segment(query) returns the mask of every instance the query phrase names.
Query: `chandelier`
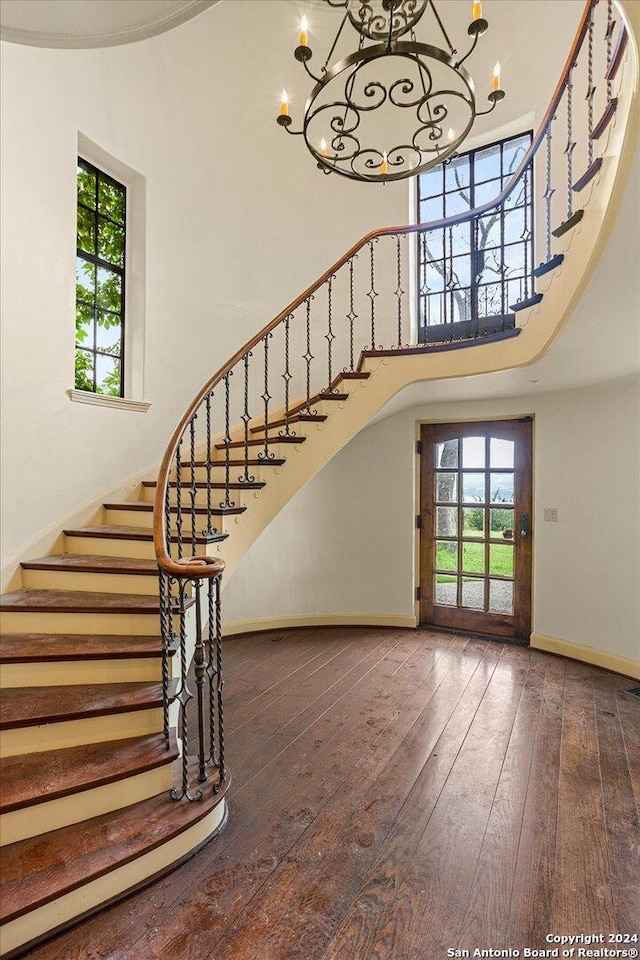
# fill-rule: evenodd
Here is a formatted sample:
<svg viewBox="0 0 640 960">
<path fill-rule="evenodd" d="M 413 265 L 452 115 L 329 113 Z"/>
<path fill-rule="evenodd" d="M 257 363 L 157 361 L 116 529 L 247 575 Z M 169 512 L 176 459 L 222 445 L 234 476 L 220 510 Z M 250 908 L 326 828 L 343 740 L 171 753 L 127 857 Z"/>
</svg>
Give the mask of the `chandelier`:
<svg viewBox="0 0 640 960">
<path fill-rule="evenodd" d="M 500 85 L 500 64 L 495 64 L 486 110 L 477 110 L 474 82 L 464 65 L 488 27 L 480 2 L 472 3 L 472 20 L 466 31 L 472 42 L 462 57 L 452 44 L 433 0 L 324 0 L 329 6 L 346 10 L 324 64 L 316 74 L 309 65 L 312 58 L 307 17 L 301 18 L 299 42 L 294 54 L 314 83 L 306 103 L 300 131 L 292 129 L 288 95 L 283 91 L 277 122 L 290 134 L 302 136 L 319 169 L 363 182 L 388 182 L 420 174 L 455 154 L 478 117 L 490 113 L 505 95 Z M 414 30 L 427 11 L 443 38 L 440 46 L 418 41 Z M 347 24 L 359 34 L 357 49 L 330 65 L 329 61 L 334 54 Z"/>
</svg>

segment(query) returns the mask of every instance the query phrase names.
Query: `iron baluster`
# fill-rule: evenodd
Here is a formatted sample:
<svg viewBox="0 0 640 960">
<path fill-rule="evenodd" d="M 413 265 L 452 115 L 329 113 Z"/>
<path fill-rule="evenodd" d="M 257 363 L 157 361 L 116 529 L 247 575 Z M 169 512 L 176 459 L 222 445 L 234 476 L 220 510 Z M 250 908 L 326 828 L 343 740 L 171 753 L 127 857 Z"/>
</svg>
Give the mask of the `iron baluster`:
<svg viewBox="0 0 640 960">
<path fill-rule="evenodd" d="M 397 287 L 395 293 L 397 300 L 397 330 L 398 334 L 397 347 L 401 350 L 402 344 L 402 297 L 404 293 L 402 286 L 401 246 L 401 235 L 397 235 L 396 240 L 397 279 Z"/>
<path fill-rule="evenodd" d="M 371 338 L 371 343 L 370 350 L 376 351 L 375 324 L 375 301 L 378 295 L 375 289 L 375 267 L 374 244 L 374 240 L 370 240 L 368 244 L 370 252 L 370 289 L 367 295 L 370 300 L 370 316 Z"/>
<path fill-rule="evenodd" d="M 241 418 L 243 422 L 244 442 L 244 474 L 239 478 L 240 482 L 251 483 L 256 479 L 253 475 L 249 475 L 249 423 L 251 419 L 249 412 L 249 360 L 253 353 L 249 351 L 243 355 L 244 373 L 244 410 Z"/>
<path fill-rule="evenodd" d="M 269 402 L 272 398 L 269 392 L 268 350 L 269 339 L 273 336 L 269 331 L 263 339 L 264 349 L 264 393 L 261 395 L 264 403 L 264 450 L 258 454 L 258 459 L 275 459 L 275 455 L 269 452 Z"/>
<path fill-rule="evenodd" d="M 215 725 L 215 707 L 216 699 L 215 682 L 217 674 L 215 645 L 216 629 L 216 610 L 213 578 L 208 578 L 208 638 L 207 661 L 208 697 L 209 715 L 209 758 L 215 766 L 219 766 L 216 748 Z"/>
<path fill-rule="evenodd" d="M 201 790 L 191 794 L 189 789 L 188 724 L 188 704 L 193 697 L 188 686 L 188 671 L 186 617 L 186 593 L 190 580 L 181 580 L 178 586 L 180 655 L 180 686 L 177 697 L 179 703 L 180 729 L 180 734 L 182 742 L 181 789 L 172 789 L 171 794 L 172 799 L 179 800 L 185 797 L 189 800 L 196 800 L 202 798 Z"/>
<path fill-rule="evenodd" d="M 573 215 L 573 152 L 577 143 L 573 140 L 573 71 L 575 64 L 573 64 L 569 70 L 566 87 L 567 91 L 567 143 L 565 151 L 567 158 L 567 220 L 570 220 Z"/>
<path fill-rule="evenodd" d="M 546 134 L 546 186 L 544 197 L 546 208 L 546 262 L 551 261 L 552 241 L 552 198 L 555 192 L 552 183 L 552 127 L 555 116 L 551 118 L 547 127 Z"/>
<path fill-rule="evenodd" d="M 175 525 L 176 529 L 177 549 L 178 559 L 182 559 L 183 555 L 182 528 L 182 466 L 181 459 L 182 437 L 178 444 L 176 454 L 176 521 Z M 192 461 L 190 468 L 192 475 L 195 468 Z"/>
<path fill-rule="evenodd" d="M 335 276 L 331 276 L 327 281 L 328 287 L 328 331 L 325 336 L 328 346 L 327 350 L 328 372 L 327 392 L 330 393 L 332 389 L 332 346 L 335 339 L 332 329 L 332 286 Z"/>
<path fill-rule="evenodd" d="M 206 479 L 206 519 L 205 528 L 203 532 L 205 536 L 209 535 L 212 531 L 212 488 L 211 475 L 212 465 L 211 456 L 212 452 L 211 419 L 211 401 L 212 393 L 207 393 L 205 404 L 206 428 L 206 448 L 205 457 Z"/>
<path fill-rule="evenodd" d="M 527 301 L 529 294 L 529 241 L 528 218 L 528 187 L 531 168 L 527 167 L 524 173 L 524 206 L 523 210 L 524 218 L 524 224 L 522 236 L 524 243 L 524 275 L 523 279 L 524 291 L 524 296 L 519 298 Z"/>
<path fill-rule="evenodd" d="M 171 624 L 170 593 L 169 576 L 160 568 L 159 573 L 159 599 L 162 647 L 162 662 L 161 666 L 162 676 L 163 706 L 163 730 L 167 748 L 169 743 L 169 649 L 173 639 Z"/>
<path fill-rule="evenodd" d="M 225 495 L 224 500 L 219 504 L 223 508 L 232 508 L 235 504 L 230 499 L 230 446 L 231 442 L 230 429 L 230 378 L 233 374 L 233 371 L 229 371 L 224 377 L 225 395 L 225 435 L 224 439 L 225 453 Z"/>
<path fill-rule="evenodd" d="M 607 0 L 607 19 L 606 38 L 607 44 L 606 51 L 607 73 L 607 101 L 609 104 L 612 100 L 612 86 L 613 82 L 609 75 L 609 71 L 612 63 L 613 47 L 613 37 L 615 22 L 613 16 L 613 0 Z"/>
<path fill-rule="evenodd" d="M 164 511 L 165 529 L 165 544 L 168 556 L 172 557 L 172 545 L 171 522 L 170 484 L 168 483 L 166 488 L 163 507 Z"/>
<path fill-rule="evenodd" d="M 197 532 L 196 523 L 196 504 L 197 494 L 196 475 L 194 467 L 196 453 L 195 440 L 195 422 L 198 414 L 194 414 L 189 425 L 190 449 L 191 471 L 191 479 L 189 491 L 190 497 L 191 531 L 191 552 L 194 556 L 196 552 L 196 536 Z"/>
<path fill-rule="evenodd" d="M 292 314 L 286 317 L 284 321 L 285 332 L 284 333 L 285 363 L 284 372 L 281 377 L 284 381 L 284 394 L 285 404 L 284 421 L 285 419 L 284 430 L 279 430 L 279 436 L 295 436 L 295 432 L 290 430 L 289 419 L 290 382 L 292 378 L 290 371 L 289 356 L 289 348 L 290 322 L 293 316 Z"/>
<path fill-rule="evenodd" d="M 592 135 L 593 131 L 594 109 L 594 98 L 596 90 L 593 81 L 593 49 L 594 27 L 595 3 L 590 9 L 588 33 L 588 65 L 587 94 L 586 96 L 588 108 L 588 133 L 587 137 L 588 147 L 588 169 L 592 166 L 594 159 L 594 141 Z"/>
<path fill-rule="evenodd" d="M 201 602 L 201 580 L 195 580 L 195 601 L 196 631 L 194 655 L 194 666 L 196 690 L 198 741 L 198 782 L 203 783 L 207 781 L 205 746 L 205 716 L 204 689 L 206 669 L 205 649 L 203 637 Z"/>
<path fill-rule="evenodd" d="M 354 373 L 354 322 L 357 316 L 354 311 L 354 262 L 357 257 L 357 255 L 349 260 L 349 311 L 346 317 L 349 323 L 349 370 Z"/>
<path fill-rule="evenodd" d="M 224 742 L 223 705 L 223 690 L 224 682 L 222 678 L 222 637 L 220 591 L 220 577 L 216 577 L 215 583 L 216 627 L 216 663 L 217 673 L 216 677 L 217 705 L 218 751 L 220 778 L 218 784 L 218 790 L 226 778 Z"/>
<path fill-rule="evenodd" d="M 306 412 L 310 414 L 314 414 L 318 411 L 311 409 L 311 366 L 312 360 L 316 358 L 311 352 L 310 327 L 310 318 L 311 302 L 314 298 L 312 294 L 306 301 L 306 351 L 303 357 L 306 364 Z"/>
</svg>

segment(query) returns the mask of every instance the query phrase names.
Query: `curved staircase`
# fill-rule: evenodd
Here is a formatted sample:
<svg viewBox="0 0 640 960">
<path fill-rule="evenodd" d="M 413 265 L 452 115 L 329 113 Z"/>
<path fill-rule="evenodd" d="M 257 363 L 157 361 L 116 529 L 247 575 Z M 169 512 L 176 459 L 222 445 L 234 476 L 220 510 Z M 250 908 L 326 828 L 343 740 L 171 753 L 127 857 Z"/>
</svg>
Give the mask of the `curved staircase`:
<svg viewBox="0 0 640 960">
<path fill-rule="evenodd" d="M 549 346 L 574 307 L 609 229 L 634 137 L 635 64 L 623 22 L 606 35 L 606 100 L 598 124 L 590 129 L 585 157 L 594 160 L 570 186 L 580 206 L 561 214 L 547 201 L 547 252 L 513 311 L 519 321 L 453 331 L 436 342 L 416 344 L 411 334 L 403 277 L 408 276 L 409 243 L 443 224 L 381 230 L 364 238 L 222 367 L 197 395 L 173 435 L 158 476 L 145 479 L 125 502 L 105 502 L 101 524 L 64 530 L 65 552 L 22 563 L 22 588 L 0 597 L 2 689 L 1 711 L 2 955 L 8 957 L 160 875 L 190 855 L 225 826 L 227 776 L 223 760 L 220 589 L 223 568 L 229 577 L 246 551 L 286 502 L 354 436 L 393 394 L 414 381 L 477 374 L 529 363 Z M 614 6 L 589 2 L 550 108 L 526 158 L 495 204 L 468 213 L 468 220 L 508 201 L 513 186 L 538 163 L 576 69 L 599 9 L 609 24 Z M 381 241 L 390 241 L 387 302 L 377 313 L 373 261 Z M 210 716 L 199 699 L 196 750 L 188 733 L 188 711 L 208 688 Z M 359 336 L 354 302 L 359 289 L 366 332 Z M 312 364 L 320 344 L 327 358 L 321 373 Z M 270 404 L 276 376 L 283 402 Z M 343 319 L 343 341 L 336 343 L 336 316 Z M 290 402 L 292 380 L 300 383 L 299 398 Z M 382 332 L 394 349 L 377 347 Z M 358 288 L 357 269 L 367 278 Z"/>
</svg>

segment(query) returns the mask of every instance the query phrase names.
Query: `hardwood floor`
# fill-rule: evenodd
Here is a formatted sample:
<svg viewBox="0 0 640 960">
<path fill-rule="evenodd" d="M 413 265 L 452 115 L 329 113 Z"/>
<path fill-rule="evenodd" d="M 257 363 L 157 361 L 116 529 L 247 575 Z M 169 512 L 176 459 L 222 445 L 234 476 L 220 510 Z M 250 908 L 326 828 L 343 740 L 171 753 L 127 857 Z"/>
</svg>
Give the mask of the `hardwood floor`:
<svg viewBox="0 0 640 960">
<path fill-rule="evenodd" d="M 229 824 L 221 837 L 168 877 L 28 954 L 38 960 L 321 960 L 441 960 L 450 948 L 546 948 L 545 934 L 634 933 L 640 926 L 639 816 L 640 788 L 640 702 L 622 691 L 632 681 L 523 647 L 437 632 L 358 628 L 329 628 L 253 635 L 224 642 L 227 754 L 232 773 Z"/>
</svg>

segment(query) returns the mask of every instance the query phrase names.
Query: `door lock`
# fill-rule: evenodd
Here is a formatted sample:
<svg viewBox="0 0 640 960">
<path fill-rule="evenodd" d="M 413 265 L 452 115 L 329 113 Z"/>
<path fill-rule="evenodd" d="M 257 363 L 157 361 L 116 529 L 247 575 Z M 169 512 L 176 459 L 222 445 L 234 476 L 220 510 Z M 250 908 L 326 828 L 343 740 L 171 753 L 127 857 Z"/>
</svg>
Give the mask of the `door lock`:
<svg viewBox="0 0 640 960">
<path fill-rule="evenodd" d="M 520 534 L 521 538 L 527 538 L 530 534 L 530 523 L 528 514 L 522 513 L 520 516 Z"/>
</svg>

